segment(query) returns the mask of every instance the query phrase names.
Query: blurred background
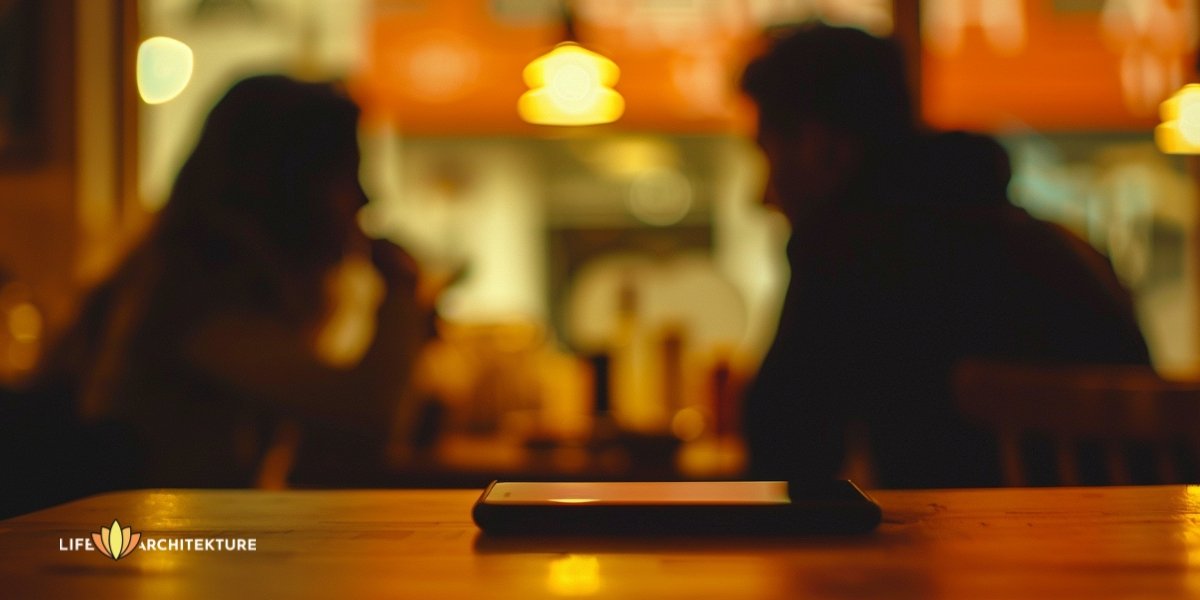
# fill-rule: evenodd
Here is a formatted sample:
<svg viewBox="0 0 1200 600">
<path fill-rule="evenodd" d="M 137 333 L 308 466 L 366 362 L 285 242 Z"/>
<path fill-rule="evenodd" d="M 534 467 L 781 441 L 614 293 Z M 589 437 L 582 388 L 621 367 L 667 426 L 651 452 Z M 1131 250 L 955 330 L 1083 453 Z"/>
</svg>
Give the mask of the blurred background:
<svg viewBox="0 0 1200 600">
<path fill-rule="evenodd" d="M 737 91 L 737 78 L 765 28 L 816 19 L 895 37 L 905 46 L 922 117 L 930 127 L 980 130 L 997 136 L 1013 156 L 1012 199 L 1035 215 L 1065 225 L 1107 255 L 1133 295 L 1157 370 L 1176 377 L 1200 377 L 1194 161 L 1161 153 L 1153 143 L 1161 102 L 1195 78 L 1198 0 L 576 0 L 568 28 L 560 0 L 0 0 L 0 381 L 15 386 L 34 371 L 48 343 L 71 322 L 83 294 L 106 276 L 160 210 L 210 108 L 230 84 L 251 73 L 282 72 L 303 79 L 341 79 L 361 108 L 362 182 L 372 202 L 359 214 L 364 231 L 407 247 L 431 277 L 449 285 L 438 299 L 439 335 L 419 362 L 414 392 L 428 402 L 421 436 L 441 462 L 469 469 L 526 468 L 544 451 L 552 469 L 570 469 L 596 457 L 569 444 L 592 436 L 597 402 L 606 402 L 619 429 L 673 440 L 687 449 L 671 459 L 688 475 L 735 473 L 741 459 L 735 434 L 738 395 L 771 341 L 786 282 L 786 222 L 760 206 L 765 167 L 751 140 L 753 115 Z M 517 112 L 525 65 L 569 37 L 618 64 L 625 112 L 615 123 L 581 126 L 531 125 Z M 139 45 L 156 35 L 173 38 L 191 50 L 192 68 L 179 94 L 156 105 L 144 101 L 135 82 Z"/>
</svg>

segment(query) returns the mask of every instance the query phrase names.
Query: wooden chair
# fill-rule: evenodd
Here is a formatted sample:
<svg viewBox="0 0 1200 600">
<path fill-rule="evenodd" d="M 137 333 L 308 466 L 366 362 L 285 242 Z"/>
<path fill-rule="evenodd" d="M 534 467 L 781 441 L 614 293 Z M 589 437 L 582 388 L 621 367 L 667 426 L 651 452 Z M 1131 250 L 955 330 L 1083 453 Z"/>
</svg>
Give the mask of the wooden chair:
<svg viewBox="0 0 1200 600">
<path fill-rule="evenodd" d="M 998 436 L 1005 485 L 1017 486 L 1030 484 L 1022 454 L 1022 438 L 1029 434 L 1044 436 L 1052 440 L 1059 484 L 1072 486 L 1081 483 L 1077 450 L 1082 441 L 1101 445 L 1108 484 L 1132 483 L 1128 449 L 1134 445 L 1151 450 L 1155 483 L 1176 483 L 1196 479 L 1196 459 L 1200 454 L 1200 382 L 1175 382 L 1164 380 L 1153 369 L 1143 366 L 1076 365 L 1052 366 L 972 360 L 961 363 L 952 382 L 957 409 L 970 420 L 993 429 Z"/>
</svg>

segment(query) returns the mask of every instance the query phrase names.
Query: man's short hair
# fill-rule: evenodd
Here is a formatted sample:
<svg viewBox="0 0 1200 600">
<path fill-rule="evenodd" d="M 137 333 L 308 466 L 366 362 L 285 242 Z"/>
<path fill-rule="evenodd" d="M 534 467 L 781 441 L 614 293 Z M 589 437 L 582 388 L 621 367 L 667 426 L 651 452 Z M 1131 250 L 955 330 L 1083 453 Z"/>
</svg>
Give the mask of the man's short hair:
<svg viewBox="0 0 1200 600">
<path fill-rule="evenodd" d="M 915 128 L 902 51 L 893 40 L 874 37 L 860 30 L 813 23 L 794 28 L 776 37 L 766 52 L 748 65 L 743 74 L 741 87 L 758 105 L 760 126 L 786 134 L 794 130 L 803 120 L 816 119 L 871 139 L 885 139 L 910 133 Z"/>
</svg>

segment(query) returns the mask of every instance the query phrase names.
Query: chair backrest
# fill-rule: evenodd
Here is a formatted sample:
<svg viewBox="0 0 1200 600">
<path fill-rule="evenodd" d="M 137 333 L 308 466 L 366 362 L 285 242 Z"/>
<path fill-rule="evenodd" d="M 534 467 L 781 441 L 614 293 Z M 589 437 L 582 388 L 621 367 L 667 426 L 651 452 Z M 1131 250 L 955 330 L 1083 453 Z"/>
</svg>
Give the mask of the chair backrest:
<svg viewBox="0 0 1200 600">
<path fill-rule="evenodd" d="M 1200 383 L 1165 381 L 1151 367 L 1130 365 L 1049 365 L 973 360 L 961 362 L 952 381 L 957 409 L 968 419 L 993 429 L 998 436 L 1006 485 L 1029 485 L 1027 448 L 1031 437 L 1050 441 L 1059 484 L 1069 485 L 1082 483 L 1079 448 L 1090 449 L 1104 465 L 1106 476 L 1101 483 L 1124 484 L 1137 482 L 1169 483 L 1195 481 L 1200 435 Z"/>
</svg>

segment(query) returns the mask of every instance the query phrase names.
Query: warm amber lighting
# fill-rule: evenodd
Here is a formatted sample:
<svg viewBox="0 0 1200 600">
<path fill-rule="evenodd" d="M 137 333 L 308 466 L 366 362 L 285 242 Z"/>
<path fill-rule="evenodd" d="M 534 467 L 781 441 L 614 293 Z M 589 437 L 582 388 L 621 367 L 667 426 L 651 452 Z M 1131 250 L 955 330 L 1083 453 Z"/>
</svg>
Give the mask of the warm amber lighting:
<svg viewBox="0 0 1200 600">
<path fill-rule="evenodd" d="M 923 39 L 932 51 L 947 56 L 959 53 L 963 46 L 968 31 L 976 27 L 981 30 L 990 50 L 1002 55 L 1015 55 L 1022 51 L 1026 43 L 1026 20 L 1023 0 L 929 0 L 923 4 L 921 12 Z"/>
<path fill-rule="evenodd" d="M 444 30 L 437 30 L 429 33 L 423 40 L 414 44 L 404 63 L 407 83 L 407 92 L 424 101 L 437 103 L 453 101 L 468 93 L 479 75 L 480 59 L 478 48 L 469 38 Z"/>
<path fill-rule="evenodd" d="M 523 77 L 530 90 L 523 94 L 518 101 L 518 111 L 522 119 L 531 123 L 549 125 L 586 125 L 606 123 L 617 120 L 624 112 L 624 98 L 612 88 L 619 77 L 619 69 L 613 61 L 571 42 L 558 45 L 550 52 L 534 60 L 524 69 Z"/>
<path fill-rule="evenodd" d="M 1190 84 L 1185 86 L 1170 98 L 1161 104 L 1160 111 L 1162 122 L 1155 130 L 1156 143 L 1161 151 L 1171 154 L 1200 154 L 1200 84 Z"/>
<path fill-rule="evenodd" d="M 1118 65 L 1124 101 L 1131 113 L 1143 117 L 1152 115 L 1161 99 L 1184 82 L 1184 74 L 1189 71 L 1184 63 L 1196 48 L 1196 0 L 1108 0 L 1101 11 L 1101 27 L 1106 43 L 1119 54 Z"/>
<path fill-rule="evenodd" d="M 13 383 L 32 370 L 36 365 L 39 358 L 44 330 L 43 312 L 32 302 L 32 292 L 25 284 L 14 282 L 0 287 L 0 383 Z"/>
<path fill-rule="evenodd" d="M 325 277 L 324 288 L 328 310 L 314 340 L 314 349 L 317 356 L 327 365 L 340 368 L 350 368 L 357 364 L 367 350 L 374 337 L 376 330 L 375 314 L 384 295 L 384 284 L 381 277 L 368 260 L 358 255 L 352 255 L 345 258 Z"/>
<path fill-rule="evenodd" d="M 692 187 L 686 176 L 677 169 L 669 168 L 648 169 L 634 176 L 630 184 L 627 202 L 630 213 L 640 221 L 651 225 L 663 227 L 673 225 L 684 219 L 690 211 L 693 201 Z"/>
<path fill-rule="evenodd" d="M 171 100 L 179 95 L 187 86 L 190 81 L 193 69 L 193 53 L 188 45 L 172 38 L 159 36 L 147 39 L 139 46 L 136 62 L 136 80 L 140 96 L 148 104 L 160 104 Z"/>
<path fill-rule="evenodd" d="M 704 433 L 706 426 L 706 420 L 704 414 L 696 408 L 689 407 L 679 410 L 672 419 L 671 426 L 672 433 L 678 438 L 683 441 L 688 442 L 697 440 Z"/>
<path fill-rule="evenodd" d="M 579 596 L 590 595 L 598 592 L 601 586 L 598 557 L 590 555 L 569 555 L 550 562 L 547 583 L 548 590 L 556 595 L 571 596 Z"/>
<path fill-rule="evenodd" d="M 36 342 L 41 337 L 42 329 L 42 320 L 40 311 L 32 304 L 28 302 L 23 302 L 11 308 L 8 313 L 8 322 L 9 332 L 13 339 L 22 343 Z"/>
</svg>

